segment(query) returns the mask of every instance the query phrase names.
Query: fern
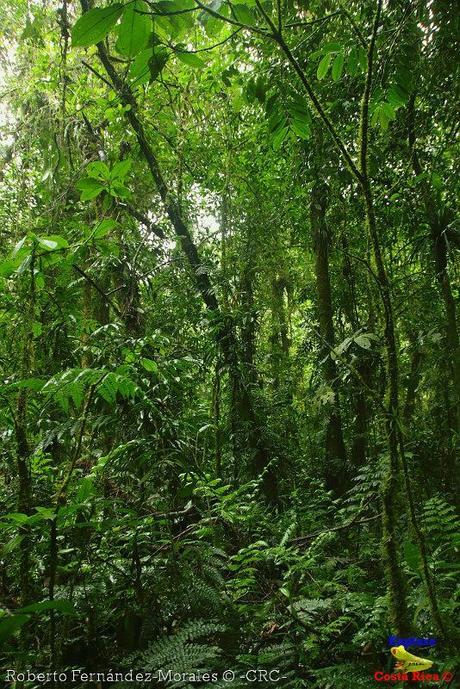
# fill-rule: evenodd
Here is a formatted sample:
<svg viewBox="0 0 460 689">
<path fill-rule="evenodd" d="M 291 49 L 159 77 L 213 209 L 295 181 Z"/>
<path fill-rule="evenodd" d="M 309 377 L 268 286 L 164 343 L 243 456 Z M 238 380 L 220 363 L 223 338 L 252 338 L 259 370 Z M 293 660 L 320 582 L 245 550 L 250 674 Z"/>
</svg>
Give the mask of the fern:
<svg viewBox="0 0 460 689">
<path fill-rule="evenodd" d="M 148 672 L 155 672 L 162 671 L 165 675 L 169 672 L 191 674 L 206 671 L 210 671 L 218 666 L 220 662 L 221 650 L 217 645 L 213 644 L 212 640 L 226 629 L 224 625 L 199 619 L 189 622 L 172 635 L 162 637 L 148 647 L 143 653 L 131 656 L 123 663 L 130 667 L 134 664 Z M 166 681 L 166 686 L 180 687 L 184 689 L 187 685 L 187 680 L 172 681 Z M 207 643 L 197 643 L 203 640 Z"/>
<path fill-rule="evenodd" d="M 353 637 L 352 642 L 357 646 L 368 643 L 370 641 L 383 642 L 386 626 L 387 628 L 388 602 L 387 596 L 382 596 L 375 599 L 373 606 L 370 605 L 370 601 L 367 597 L 363 597 L 361 611 L 361 624 L 359 629 Z"/>
<path fill-rule="evenodd" d="M 129 378 L 118 373 L 108 372 L 104 377 L 96 389 L 98 395 L 104 399 L 108 404 L 114 404 L 118 394 L 124 399 L 133 398 L 136 394 L 138 389 L 135 383 Z"/>
<path fill-rule="evenodd" d="M 344 663 L 326 667 L 314 671 L 315 680 L 309 686 L 313 689 L 350 689 L 351 685 L 355 689 L 363 688 L 364 689 L 372 689 L 376 683 L 373 679 L 370 672 L 358 664 Z"/>
<path fill-rule="evenodd" d="M 241 655 L 238 658 L 241 668 L 241 672 L 236 672 L 237 676 L 244 676 L 247 671 L 256 668 L 262 668 L 268 671 L 276 671 L 275 677 L 280 679 L 276 684 L 273 681 L 273 686 L 279 686 L 288 689 L 299 689 L 304 685 L 304 681 L 299 676 L 303 669 L 299 661 L 299 645 L 288 639 L 280 639 L 277 644 L 276 642 L 261 648 L 255 655 L 254 653 Z M 249 687 L 255 684 L 250 681 L 252 677 L 252 675 L 240 686 Z M 271 683 L 265 684 L 267 686 L 271 686 Z"/>
<path fill-rule="evenodd" d="M 302 599 L 294 603 L 292 607 L 296 615 L 301 621 L 310 622 L 322 611 L 330 610 L 332 606 L 332 599 Z"/>
<path fill-rule="evenodd" d="M 112 372 L 105 369 L 83 369 L 73 368 L 52 377 L 42 388 L 42 392 L 50 398 L 55 400 L 61 407 L 65 413 L 68 413 L 71 401 L 75 408 L 79 409 L 83 401 L 86 392 L 90 386 L 94 385 L 96 394 L 110 405 L 115 404 L 118 393 L 124 399 L 133 398 L 139 392 L 138 385 L 123 372 L 118 371 Z"/>
<path fill-rule="evenodd" d="M 422 517 L 422 524 L 425 531 L 430 538 L 438 544 L 442 544 L 446 547 L 456 548 L 460 547 L 460 520 L 455 512 L 455 508 L 451 505 L 441 496 L 435 496 L 424 503 Z"/>
<path fill-rule="evenodd" d="M 182 627 L 175 636 L 183 642 L 190 642 L 198 639 L 204 636 L 208 636 L 225 631 L 225 626 L 221 624 L 213 622 L 208 622 L 201 619 L 192 620 Z"/>
</svg>

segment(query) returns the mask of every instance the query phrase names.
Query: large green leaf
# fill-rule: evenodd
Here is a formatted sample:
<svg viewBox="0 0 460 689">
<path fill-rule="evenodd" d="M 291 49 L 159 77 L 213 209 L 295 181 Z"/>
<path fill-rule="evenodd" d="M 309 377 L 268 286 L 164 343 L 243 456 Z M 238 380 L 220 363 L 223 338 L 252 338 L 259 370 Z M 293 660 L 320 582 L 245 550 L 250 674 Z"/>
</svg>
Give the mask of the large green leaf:
<svg viewBox="0 0 460 689">
<path fill-rule="evenodd" d="M 418 571 L 420 564 L 420 555 L 419 548 L 413 543 L 409 541 L 404 541 L 404 553 L 405 559 L 409 567 L 414 571 Z"/>
<path fill-rule="evenodd" d="M 327 53 L 322 59 L 318 66 L 317 73 L 317 77 L 320 81 L 325 77 L 329 69 L 331 63 L 332 57 L 332 53 Z"/>
<path fill-rule="evenodd" d="M 94 161 L 87 165 L 86 171 L 89 177 L 95 178 L 101 180 L 108 180 L 110 177 L 110 171 L 106 163 L 102 161 Z"/>
<path fill-rule="evenodd" d="M 18 267 L 20 263 L 20 260 L 14 260 L 8 259 L 1 262 L 0 265 L 0 277 L 7 278 L 11 277 Z"/>
<path fill-rule="evenodd" d="M 90 200 L 98 196 L 104 189 L 104 185 L 92 178 L 86 178 L 81 180 L 76 184 L 77 188 L 81 193 L 80 200 L 85 201 Z"/>
<path fill-rule="evenodd" d="M 297 119 L 294 119 L 291 124 L 291 127 L 295 134 L 304 140 L 308 140 L 310 138 L 311 134 L 309 123 L 305 121 Z"/>
<path fill-rule="evenodd" d="M 273 135 L 271 139 L 272 143 L 272 146 L 275 151 L 278 151 L 281 147 L 289 131 L 289 127 L 282 127 L 276 131 Z"/>
<path fill-rule="evenodd" d="M 181 52 L 177 52 L 177 58 L 185 64 L 192 67 L 201 69 L 205 66 L 205 62 L 199 57 L 195 53 Z"/>
<path fill-rule="evenodd" d="M 333 63 L 331 73 L 333 80 L 335 81 L 339 80 L 342 74 L 344 65 L 344 54 L 341 52 L 336 55 Z"/>
<path fill-rule="evenodd" d="M 116 3 L 104 8 L 94 8 L 83 14 L 72 28 L 72 45 L 86 47 L 96 44 L 105 38 L 116 23 L 123 11 L 123 4 Z"/>
<path fill-rule="evenodd" d="M 44 248 L 48 251 L 52 251 L 58 249 L 67 248 L 69 245 L 66 239 L 58 235 L 51 235 L 49 236 L 43 236 L 37 237 L 38 242 L 40 246 Z"/>
<path fill-rule="evenodd" d="M 66 600 L 47 600 L 25 606 L 17 611 L 21 614 L 28 613 L 33 613 L 45 611 L 50 610 L 56 610 L 64 614 L 75 614 L 74 608 L 71 602 Z"/>
<path fill-rule="evenodd" d="M 128 76 L 131 81 L 133 86 L 139 86 L 148 82 L 150 77 L 149 61 L 153 55 L 153 48 L 147 48 L 136 55 L 136 56 L 129 69 Z"/>
<path fill-rule="evenodd" d="M 91 237 L 95 239 L 100 239 L 104 237 L 113 229 L 117 226 L 117 222 L 111 218 L 106 218 L 98 223 L 92 232 Z"/>
<path fill-rule="evenodd" d="M 348 73 L 352 76 L 356 75 L 357 71 L 358 63 L 358 54 L 357 50 L 354 46 L 350 52 L 348 58 Z"/>
<path fill-rule="evenodd" d="M 335 53 L 339 52 L 343 48 L 341 44 L 335 41 L 330 41 L 332 42 L 327 42 L 322 46 L 321 47 L 322 52 L 325 53 Z"/>
<path fill-rule="evenodd" d="M 4 618 L 0 618 L 0 643 L 4 643 L 20 629 L 23 625 L 29 621 L 30 617 L 27 615 L 13 615 L 11 616 L 5 616 Z"/>
<path fill-rule="evenodd" d="M 123 13 L 123 17 L 118 29 L 118 39 L 115 47 L 119 53 L 129 58 L 133 58 L 144 49 L 147 45 L 151 31 L 152 25 L 150 17 L 143 13 L 148 12 L 148 5 L 142 0 L 136 0 L 131 4 L 127 5 Z"/>
<path fill-rule="evenodd" d="M 244 4 L 238 4 L 233 7 L 233 13 L 237 20 L 239 22 L 246 25 L 251 26 L 255 24 L 255 19 L 253 11 Z"/>
<path fill-rule="evenodd" d="M 140 362 L 143 367 L 149 372 L 154 372 L 155 374 L 158 370 L 158 366 L 157 363 L 153 360 L 148 358 L 141 358 Z"/>
<path fill-rule="evenodd" d="M 110 173 L 111 180 L 120 180 L 124 179 L 130 170 L 132 165 L 132 160 L 128 158 L 117 162 L 113 167 Z"/>
</svg>

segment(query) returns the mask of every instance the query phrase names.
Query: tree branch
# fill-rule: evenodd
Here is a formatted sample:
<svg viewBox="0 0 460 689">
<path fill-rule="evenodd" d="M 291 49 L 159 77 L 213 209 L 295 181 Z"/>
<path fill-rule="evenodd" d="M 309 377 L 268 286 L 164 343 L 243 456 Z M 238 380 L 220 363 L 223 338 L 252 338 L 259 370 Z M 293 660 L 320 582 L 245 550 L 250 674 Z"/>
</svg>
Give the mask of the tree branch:
<svg viewBox="0 0 460 689">
<path fill-rule="evenodd" d="M 356 164 L 350 154 L 345 144 L 339 135 L 326 112 L 309 81 L 304 71 L 282 37 L 274 37 L 298 75 L 316 111 L 326 126 L 336 146 L 341 153 L 347 166 L 357 181 L 361 182 L 362 175 Z"/>
<path fill-rule="evenodd" d="M 228 18 L 213 10 L 209 7 L 205 5 L 199 0 L 195 0 L 196 4 L 204 11 L 216 18 L 222 21 L 233 25 L 265 37 L 269 36 L 266 31 L 258 27 L 247 25 L 237 21 L 237 20 Z"/>
<path fill-rule="evenodd" d="M 210 46 L 203 48 L 195 50 L 188 50 L 182 49 L 176 46 L 171 45 L 169 46 L 174 52 L 184 54 L 193 54 L 210 51 L 228 42 L 243 29 L 240 27 L 227 37 L 221 41 Z"/>
<path fill-rule="evenodd" d="M 360 513 L 358 511 L 357 515 L 348 522 L 334 527 L 330 527 L 324 530 L 320 530 L 309 534 L 291 539 L 291 542 L 297 544 L 301 545 L 305 545 L 306 541 L 316 538 L 321 535 L 332 532 L 346 529 L 352 526 L 356 526 L 361 524 L 370 522 L 378 519 L 382 516 L 379 514 L 359 520 L 356 520 Z"/>
<path fill-rule="evenodd" d="M 315 25 L 323 22 L 340 14 L 341 14 L 341 9 L 336 11 L 321 18 L 309 21 L 298 21 L 286 23 L 285 26 L 287 28 L 293 28 L 309 26 Z"/>
</svg>

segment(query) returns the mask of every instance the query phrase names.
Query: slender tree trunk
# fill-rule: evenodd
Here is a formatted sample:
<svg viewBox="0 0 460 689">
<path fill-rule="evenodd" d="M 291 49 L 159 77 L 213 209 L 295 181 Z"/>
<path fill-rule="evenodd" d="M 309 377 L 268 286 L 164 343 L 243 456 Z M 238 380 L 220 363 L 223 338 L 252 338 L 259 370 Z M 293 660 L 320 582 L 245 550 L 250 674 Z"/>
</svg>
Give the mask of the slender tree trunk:
<svg viewBox="0 0 460 689">
<path fill-rule="evenodd" d="M 17 447 L 16 461 L 18 480 L 17 511 L 30 516 L 32 509 L 32 483 L 29 464 L 30 448 L 28 437 L 28 393 L 27 388 L 21 388 L 18 394 L 16 406 L 15 428 Z M 33 250 L 29 273 L 30 277 L 29 287 L 23 296 L 26 303 L 26 312 L 23 325 L 22 348 L 22 357 L 20 373 L 22 379 L 29 377 L 32 371 L 34 359 L 33 335 L 31 329 L 35 316 L 35 251 Z M 32 595 L 31 552 L 30 526 L 24 524 L 21 528 L 22 539 L 20 545 L 19 581 L 20 603 L 23 607 L 30 602 Z"/>
<path fill-rule="evenodd" d="M 222 478 L 222 440 L 221 417 L 221 363 L 218 358 L 215 367 L 212 401 L 212 411 L 214 426 L 215 459 L 215 470 L 217 477 Z"/>
<path fill-rule="evenodd" d="M 377 228 L 373 197 L 367 169 L 369 116 L 369 104 L 372 85 L 374 52 L 382 7 L 382 0 L 378 0 L 367 54 L 368 66 L 361 107 L 359 143 L 359 164 L 357 165 L 313 89 L 306 74 L 279 31 L 264 11 L 259 0 L 255 2 L 264 15 L 273 33 L 273 37 L 281 48 L 297 74 L 314 108 L 323 122 L 350 172 L 359 186 L 364 204 L 367 229 L 371 239 L 385 318 L 385 346 L 387 358 L 388 391 L 386 428 L 388 437 L 389 459 L 386 477 L 382 488 L 383 522 L 383 544 L 385 568 L 388 584 L 390 603 L 390 616 L 395 629 L 400 634 L 407 634 L 410 628 L 405 587 L 405 579 L 399 563 L 398 553 L 396 493 L 398 485 L 399 462 L 397 421 L 398 417 L 398 361 L 390 287 L 382 256 Z"/>
<path fill-rule="evenodd" d="M 284 276 L 276 273 L 273 277 L 271 283 L 271 333 L 270 337 L 271 349 L 272 368 L 274 384 L 275 389 L 279 388 L 289 353 L 290 341 L 288 323 L 285 304 L 286 285 L 286 280 Z"/>
<path fill-rule="evenodd" d="M 403 433 L 401 429 L 399 407 L 398 353 L 390 283 L 386 270 L 381 250 L 376 218 L 372 188 L 368 171 L 369 105 L 373 76 L 373 68 L 375 44 L 381 15 L 383 0 L 377 0 L 377 8 L 374 20 L 372 36 L 368 51 L 368 69 L 361 107 L 360 130 L 360 160 L 361 188 L 365 203 L 367 229 L 371 238 L 385 317 L 385 339 L 387 358 L 388 395 L 387 430 L 389 445 L 389 466 L 383 489 L 383 532 L 387 574 L 390 582 L 390 596 L 392 616 L 396 627 L 405 627 L 409 632 L 409 622 L 404 578 L 398 562 L 396 530 L 397 517 L 395 500 L 400 457 L 404 475 L 404 483 L 409 509 L 411 527 L 419 549 L 430 608 L 434 623 L 440 634 L 445 637 L 444 627 L 439 611 L 434 586 L 429 568 L 427 550 L 423 534 L 419 527 L 416 515 L 410 476 L 405 454 Z"/>
<path fill-rule="evenodd" d="M 27 436 L 27 389 L 21 389 L 18 395 L 16 410 L 16 431 L 17 451 L 16 460 L 18 480 L 17 511 L 28 516 L 31 512 L 32 495 L 29 462 L 30 451 Z M 30 546 L 30 527 L 24 524 L 21 528 L 21 535 L 19 573 L 19 580 L 20 602 L 21 606 L 27 605 L 30 601 L 32 584 L 31 579 Z"/>
<path fill-rule="evenodd" d="M 314 244 L 315 260 L 315 269 L 320 333 L 322 341 L 321 356 L 325 381 L 334 393 L 334 397 L 327 422 L 325 450 L 325 475 L 327 487 L 339 494 L 344 492 L 346 485 L 347 468 L 346 463 L 347 459 L 342 427 L 337 367 L 331 356 L 331 351 L 335 344 L 335 336 L 333 320 L 333 312 L 329 268 L 329 241 L 326 217 L 328 190 L 326 185 L 316 182 L 312 190 L 310 210 L 310 218 Z"/>
<path fill-rule="evenodd" d="M 365 177 L 362 187 L 365 200 L 367 229 L 372 240 L 385 316 L 385 329 L 384 334 L 387 358 L 387 379 L 388 391 L 386 425 L 389 449 L 389 461 L 382 491 L 383 517 L 383 544 L 385 556 L 384 563 L 389 584 L 390 608 L 393 623 L 398 634 L 409 634 L 410 626 L 407 605 L 405 580 L 399 563 L 398 552 L 398 541 L 396 529 L 398 518 L 397 496 L 399 489 L 399 465 L 398 424 L 399 402 L 398 359 L 390 284 L 386 272 L 381 253 L 374 208 L 372 192 L 369 182 Z"/>
<path fill-rule="evenodd" d="M 351 461 L 354 467 L 360 467 L 365 465 L 367 457 L 368 447 L 368 427 L 370 419 L 369 408 L 366 393 L 362 386 L 359 386 L 353 393 L 354 397 L 355 425 L 353 431 L 353 443 L 351 453 Z M 369 362 L 361 358 L 357 365 L 357 369 L 361 378 L 369 388 L 371 385 L 371 374 Z"/>
<path fill-rule="evenodd" d="M 448 269 L 448 250 L 446 234 L 448 219 L 438 207 L 432 191 L 426 181 L 422 179 L 421 184 L 422 195 L 427 222 L 430 228 L 430 234 L 435 271 L 445 312 L 445 319 L 446 356 L 448 363 L 448 379 L 452 378 L 453 388 L 454 426 L 452 430 L 455 435 L 460 429 L 460 344 L 457 321 L 456 305 L 451 286 Z M 416 176 L 422 175 L 423 170 L 417 150 L 416 145 L 415 112 L 415 93 L 410 98 L 408 106 L 408 138 L 413 170 Z"/>
<path fill-rule="evenodd" d="M 367 353 L 361 352 L 356 366 L 360 377 L 360 382 L 352 391 L 352 398 L 355 416 L 355 421 L 353 429 L 353 436 L 350 460 L 354 467 L 364 466 L 366 462 L 368 449 L 368 427 L 370 419 L 369 407 L 365 387 L 370 389 L 372 382 L 371 369 Z M 342 246 L 344 254 L 343 274 L 348 287 L 348 296 L 345 300 L 345 305 L 344 309 L 348 319 L 354 331 L 359 329 L 360 325 L 356 302 L 356 283 L 354 271 L 348 253 L 348 242 L 345 234 L 342 238 Z"/>
<path fill-rule="evenodd" d="M 253 401 L 254 392 L 259 385 L 255 361 L 255 333 L 256 315 L 254 305 L 252 252 L 248 246 L 247 254 L 241 282 L 242 302 L 243 311 L 245 315 L 241 329 L 241 357 L 239 413 L 240 417 L 246 421 L 247 432 L 246 430 L 247 443 L 252 455 L 253 476 L 263 475 L 263 492 L 270 502 L 276 502 L 278 493 L 276 470 L 274 466 L 270 465 L 270 451 L 264 434 L 263 423 L 260 413 Z"/>
<path fill-rule="evenodd" d="M 406 431 L 409 429 L 415 409 L 416 395 L 420 379 L 421 364 L 423 357 L 422 349 L 419 347 L 415 336 L 411 335 L 412 348 L 411 361 L 411 365 L 407 384 L 406 395 L 403 412 L 403 418 Z"/>
<path fill-rule="evenodd" d="M 279 29 L 273 23 L 260 4 L 260 0 L 255 1 L 272 31 L 272 36 L 283 51 L 299 78 L 314 108 L 326 127 L 351 174 L 359 185 L 365 209 L 366 226 L 371 239 L 385 318 L 385 346 L 387 358 L 388 392 L 386 428 L 388 437 L 389 459 L 385 480 L 382 488 L 383 524 L 383 544 L 385 568 L 388 584 L 390 603 L 390 616 L 395 629 L 400 634 L 407 634 L 410 629 L 404 576 L 398 560 L 397 515 L 395 498 L 398 485 L 399 461 L 398 434 L 397 422 L 398 416 L 398 361 L 390 287 L 383 260 L 377 228 L 373 197 L 367 168 L 368 156 L 369 106 L 372 84 L 374 53 L 382 6 L 382 0 L 378 0 L 367 55 L 368 67 L 361 106 L 359 142 L 359 161 L 357 165 L 317 96 L 305 72 L 283 38 Z"/>
</svg>

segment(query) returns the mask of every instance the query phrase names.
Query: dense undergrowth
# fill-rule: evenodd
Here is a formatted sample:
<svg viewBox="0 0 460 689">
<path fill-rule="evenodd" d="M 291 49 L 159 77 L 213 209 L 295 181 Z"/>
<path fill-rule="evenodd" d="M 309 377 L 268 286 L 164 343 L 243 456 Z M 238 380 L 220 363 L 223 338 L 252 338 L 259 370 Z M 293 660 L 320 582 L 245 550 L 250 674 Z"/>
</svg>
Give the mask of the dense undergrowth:
<svg viewBox="0 0 460 689">
<path fill-rule="evenodd" d="M 431 661 L 440 678 L 419 685 L 454 687 L 458 653 L 460 519 L 457 512 L 460 367 L 457 311 L 459 227 L 455 212 L 458 165 L 457 57 L 458 17 L 453 1 L 309 1 L 131 1 L 16 0 L 0 3 L 0 403 L 0 653 L 10 689 L 36 689 L 44 683 L 20 673 L 79 670 L 75 683 L 53 679 L 44 686 L 89 688 L 152 686 L 186 689 L 197 686 L 338 689 L 378 687 L 375 672 L 395 673 L 388 636 L 436 639 L 434 647 L 407 649 Z M 83 672 L 127 673 L 131 670 L 152 674 L 152 681 L 83 679 Z"/>
</svg>

